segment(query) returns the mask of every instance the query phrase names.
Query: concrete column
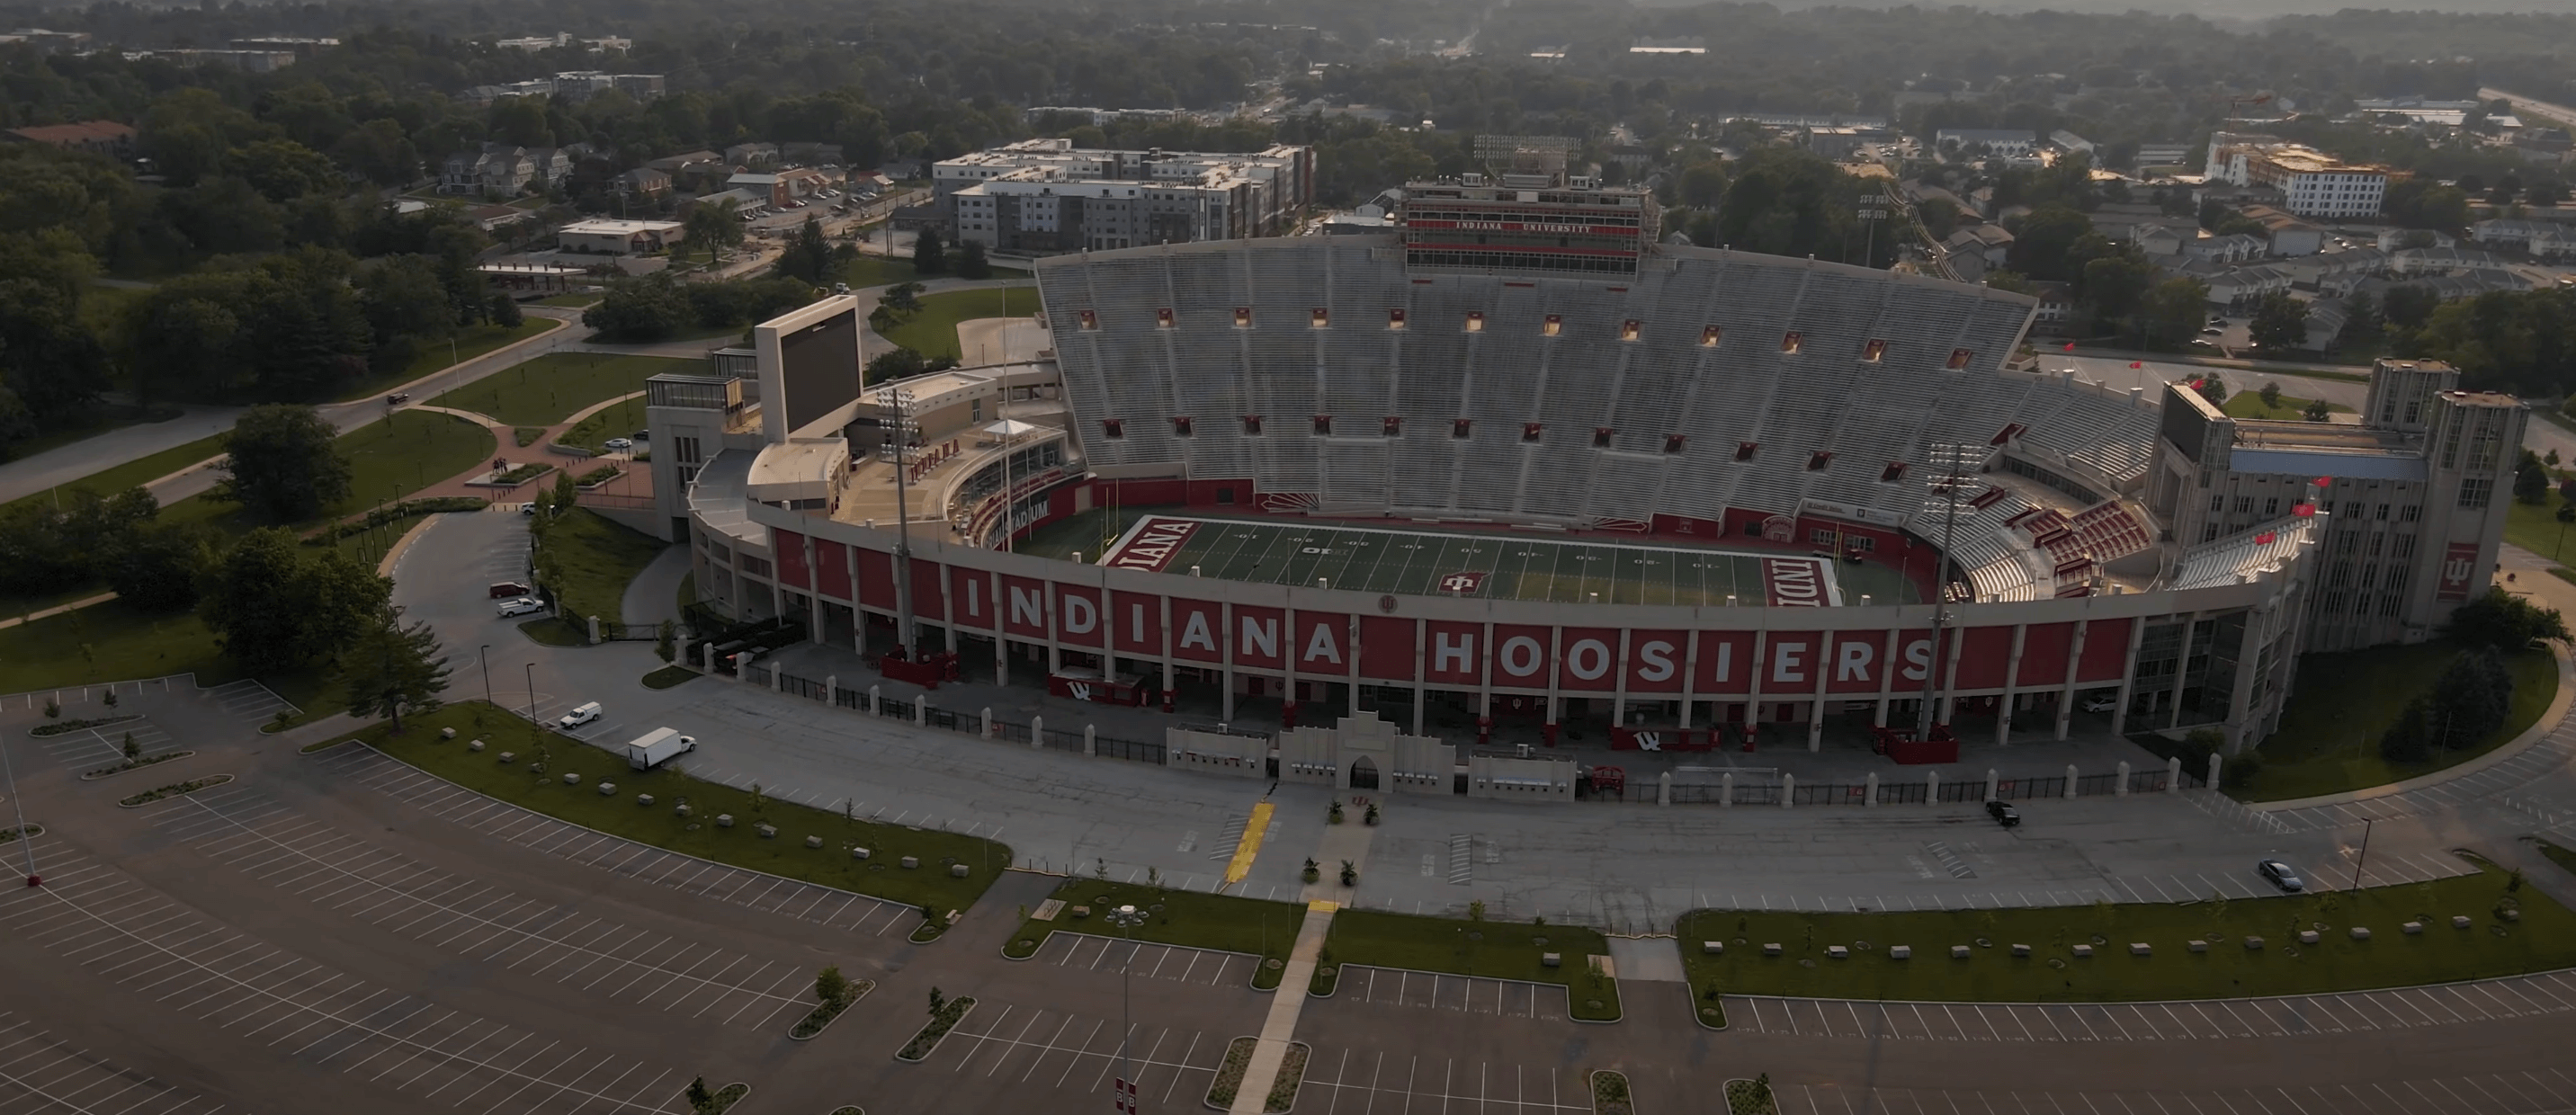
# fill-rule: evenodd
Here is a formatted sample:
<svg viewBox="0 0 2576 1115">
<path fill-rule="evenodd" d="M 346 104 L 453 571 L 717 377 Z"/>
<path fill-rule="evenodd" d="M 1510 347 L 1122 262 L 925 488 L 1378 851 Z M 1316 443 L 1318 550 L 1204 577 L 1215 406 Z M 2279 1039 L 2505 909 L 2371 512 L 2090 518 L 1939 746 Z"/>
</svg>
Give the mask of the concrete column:
<svg viewBox="0 0 2576 1115">
<path fill-rule="evenodd" d="M 1892 628 L 1886 631 L 1880 662 L 1881 684 L 1873 716 L 1873 727 L 1887 727 L 1890 705 L 1894 697 L 1894 687 L 1903 665 L 1900 659 L 1903 631 Z"/>
<path fill-rule="evenodd" d="M 1875 807 L 1879 802 L 1879 788 L 1878 775 L 1873 771 L 1866 777 L 1866 786 L 1865 807 Z"/>
<path fill-rule="evenodd" d="M 1930 805 L 1939 804 L 1939 788 L 1940 778 L 1937 769 L 1927 770 L 1926 795 L 1925 804 Z"/>
<path fill-rule="evenodd" d="M 2115 786 L 2115 796 L 2128 796 L 2130 792 L 2131 765 L 2128 761 L 2124 760 L 2117 764 L 2117 780 Z"/>
<path fill-rule="evenodd" d="M 1760 708 L 1762 697 L 1762 683 L 1768 664 L 1766 656 L 1768 652 L 1767 631 L 1756 630 L 1748 670 L 1745 723 L 1748 730 L 1758 735 L 1758 725 L 1761 721 Z"/>
<path fill-rule="evenodd" d="M 992 630 L 995 643 L 995 668 L 997 685 L 1009 684 L 1007 612 L 998 571 L 989 572 L 986 589 L 992 610 Z"/>
<path fill-rule="evenodd" d="M 1563 692 L 1559 685 L 1563 668 L 1562 657 L 1562 626 L 1551 626 L 1549 659 L 1546 676 L 1546 691 L 1543 723 L 1549 726 L 1555 726 L 1561 723 L 1564 699 Z"/>
<path fill-rule="evenodd" d="M 711 672 L 716 668 L 716 644 L 710 640 L 701 644 L 701 652 L 698 658 L 701 665 L 707 670 Z"/>
<path fill-rule="evenodd" d="M 2127 643 L 2111 724 L 2113 735 L 2123 734 L 2132 699 L 2139 652 L 2146 623 L 2146 617 L 2137 617 L 2129 621 Z"/>
<path fill-rule="evenodd" d="M 1658 775 L 1658 805 L 1669 806 L 1671 803 L 1671 796 L 1672 776 L 1670 771 L 1665 771 Z"/>
<path fill-rule="evenodd" d="M 998 732 L 998 726 L 995 720 L 990 706 L 985 706 L 981 711 L 980 716 L 982 727 L 982 738 L 989 739 L 997 738 Z"/>
<path fill-rule="evenodd" d="M 588 644 L 595 645 L 601 643 L 600 626 L 600 619 L 595 615 L 587 617 Z"/>
<path fill-rule="evenodd" d="M 927 696 L 926 692 L 917 697 L 913 703 L 914 707 L 913 722 L 917 725 L 926 726 L 926 715 L 928 707 Z"/>
<path fill-rule="evenodd" d="M 1953 625 L 1945 630 L 1949 644 L 1941 664 L 1943 673 L 1940 698 L 1933 720 L 1934 724 L 1947 724 L 1953 719 L 1956 697 L 1957 681 L 1956 676 L 1964 647 L 1965 625 Z"/>
<path fill-rule="evenodd" d="M 2003 691 L 1997 698 L 1996 742 L 1999 746 L 2008 745 L 2010 727 L 2016 711 L 2015 703 L 2019 694 L 2018 680 L 2028 624 L 2016 624 L 2013 629 L 2013 636 L 2005 673 Z"/>
<path fill-rule="evenodd" d="M 1221 654 L 1223 690 L 1221 720 L 1229 723 L 1235 716 L 1235 695 L 1237 678 L 1232 668 L 1233 649 L 1238 637 L 1232 627 L 1233 615 L 1231 602 L 1220 602 L 1217 641 Z"/>
<path fill-rule="evenodd" d="M 1698 631 L 1685 632 L 1682 668 L 1683 672 L 1679 706 L 1680 710 L 1679 727 L 1685 730 L 1692 728 L 1695 695 Z"/>
<path fill-rule="evenodd" d="M 1167 595 L 1158 595 L 1159 625 L 1162 666 L 1162 687 L 1168 702 L 1177 691 L 1176 667 L 1171 622 L 1171 598 Z"/>
<path fill-rule="evenodd" d="M 1354 613 L 1347 616 L 1345 650 L 1348 657 L 1347 698 L 1348 715 L 1355 717 L 1360 713 L 1360 690 L 1362 683 L 1360 664 L 1360 653 L 1361 627 L 1359 614 Z"/>
<path fill-rule="evenodd" d="M 1427 698 L 1427 679 L 1424 668 L 1426 654 L 1427 620 L 1417 619 L 1414 640 L 1415 649 L 1412 667 L 1412 684 L 1414 695 L 1413 722 L 1412 735 L 1421 736 L 1425 733 Z"/>
<path fill-rule="evenodd" d="M 1833 656 L 1834 632 L 1819 633 L 1817 648 L 1816 681 L 1810 705 L 1808 744 L 1811 753 L 1820 753 L 1823 715 Z"/>
<path fill-rule="evenodd" d="M 773 691 L 783 692 L 783 685 L 784 677 L 783 664 L 777 660 L 772 659 L 772 687 Z"/>
<path fill-rule="evenodd" d="M 1732 806 L 1733 773 L 1729 772 L 1722 775 L 1721 782 L 1721 799 L 1719 804 L 1723 808 Z"/>
<path fill-rule="evenodd" d="M 2058 689 L 2058 706 L 2054 716 L 2053 738 L 2058 741 L 2066 741 L 2071 735 L 2071 717 L 2076 705 L 2078 668 L 2089 628 L 2090 620 L 2078 620 L 2071 637 L 2062 682 Z"/>
<path fill-rule="evenodd" d="M 2207 788 L 2215 791 L 2221 786 L 2222 756 L 2214 753 L 2209 758 L 2207 773 Z"/>
<path fill-rule="evenodd" d="M 881 685 L 872 684 L 869 688 L 867 698 L 862 710 L 873 714 L 877 712 L 881 706 Z"/>
<path fill-rule="evenodd" d="M 1794 800 L 1794 792 L 1795 786 L 1794 775 L 1784 773 L 1781 778 L 1781 799 L 1779 804 L 1783 808 L 1792 807 Z"/>
<path fill-rule="evenodd" d="M 859 601 L 864 594 L 857 561 L 858 545 L 850 545 L 843 548 L 845 564 L 851 589 L 851 605 L 854 621 L 853 650 L 864 657 L 865 653 L 866 612 Z M 818 633 L 822 628 L 818 625 L 815 629 Z"/>
<path fill-rule="evenodd" d="M 2181 763 L 2179 756 L 2168 758 L 2167 767 L 2168 782 L 2165 793 L 2178 793 L 2180 789 Z"/>
<path fill-rule="evenodd" d="M 1994 768 L 1990 768 L 1987 773 L 1984 800 L 1989 801 L 1996 800 L 1999 783 L 1999 774 Z"/>
<path fill-rule="evenodd" d="M 2193 647 L 2193 635 L 2197 619 L 2196 614 L 2180 616 L 2182 625 L 2168 707 L 2162 719 L 2161 727 L 2170 729 L 2178 726 L 2182 694 L 2186 686 Z"/>
<path fill-rule="evenodd" d="M 1033 716 L 1031 721 L 1030 738 L 1030 746 L 1034 749 L 1043 749 L 1044 744 L 1043 739 L 1044 733 L 1043 720 L 1042 716 Z"/>
<path fill-rule="evenodd" d="M 1084 731 L 1084 755 L 1093 756 L 1097 754 L 1096 741 L 1096 725 L 1086 724 Z"/>
<path fill-rule="evenodd" d="M 2065 781 L 2062 794 L 2062 799 L 2071 800 L 2077 796 L 2077 784 L 2078 774 L 2077 767 L 2073 764 L 2068 764 L 2066 768 Z"/>
<path fill-rule="evenodd" d="M 825 682 L 826 694 L 823 702 L 829 707 L 837 707 L 837 675 L 827 675 Z"/>
<path fill-rule="evenodd" d="M 938 567 L 942 613 L 941 617 L 944 634 L 944 651 L 951 654 L 957 653 L 960 647 L 960 637 L 956 613 L 955 568 L 942 563 Z"/>
</svg>

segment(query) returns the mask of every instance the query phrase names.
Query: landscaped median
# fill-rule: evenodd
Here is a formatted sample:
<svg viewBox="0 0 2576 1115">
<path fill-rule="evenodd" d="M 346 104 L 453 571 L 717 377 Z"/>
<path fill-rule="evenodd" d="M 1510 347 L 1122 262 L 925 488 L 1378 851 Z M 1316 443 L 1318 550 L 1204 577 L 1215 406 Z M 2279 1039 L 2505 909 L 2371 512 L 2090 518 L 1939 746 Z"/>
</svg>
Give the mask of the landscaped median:
<svg viewBox="0 0 2576 1115">
<path fill-rule="evenodd" d="M 523 718 L 474 700 L 408 718 L 399 737 L 383 722 L 358 732 L 355 739 L 435 776 L 502 801 L 591 829 L 713 861 L 855 892 L 934 911 L 933 923 L 944 928 L 946 913 L 969 909 L 1013 859 L 1008 846 L 981 838 L 866 820 L 782 801 L 692 777 L 670 766 L 634 772 L 619 754 L 533 725 Z M 455 739 L 442 739 L 441 728 L 455 728 Z M 469 747 L 478 738 L 486 743 L 480 752 Z M 567 773 L 581 776 L 574 784 L 563 782 Z"/>
<path fill-rule="evenodd" d="M 1350 964 L 1556 985 L 1567 988 L 1570 1016 L 1578 1021 L 1615 1022 L 1622 1016 L 1617 980 L 1591 961 L 1597 955 L 1606 966 L 1609 949 L 1604 934 L 1591 928 L 1544 923 L 1434 917 L 1345 909 L 1335 913 L 1309 993 L 1332 995 L 1343 965 Z"/>
<path fill-rule="evenodd" d="M 1055 891 L 1050 902 L 1029 913 L 1019 932 L 1003 947 L 1006 958 L 1025 959 L 1035 954 L 1051 934 L 1059 930 L 1106 937 L 1247 954 L 1260 957 L 1250 986 L 1264 990 L 1275 988 L 1307 911 L 1303 905 L 1079 878 L 1069 880 Z M 1107 914 L 1122 905 L 1136 905 L 1149 915 L 1130 931 L 1108 922 Z"/>
<path fill-rule="evenodd" d="M 1681 917 L 1676 932 L 1690 986 L 1705 1006 L 1721 994 L 1849 999 L 1972 1002 L 2108 1002 L 2307 994 L 2444 983 L 2576 967 L 2576 915 L 2513 876 L 2482 863 L 2477 873 L 2421 883 L 2250 899 L 2003 909 L 1848 913 L 1700 910 Z"/>
</svg>

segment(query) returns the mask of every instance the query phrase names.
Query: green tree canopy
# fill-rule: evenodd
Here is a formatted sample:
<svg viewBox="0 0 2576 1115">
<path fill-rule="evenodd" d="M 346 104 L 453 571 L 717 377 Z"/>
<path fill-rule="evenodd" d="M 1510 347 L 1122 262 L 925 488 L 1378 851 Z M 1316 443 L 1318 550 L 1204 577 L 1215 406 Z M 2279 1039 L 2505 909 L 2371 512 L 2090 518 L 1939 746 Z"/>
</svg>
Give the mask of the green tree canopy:
<svg viewBox="0 0 2576 1115">
<path fill-rule="evenodd" d="M 336 447 L 337 430 L 311 407 L 286 404 L 268 404 L 247 409 L 224 440 L 225 458 L 218 467 L 228 475 L 216 488 L 217 498 L 239 503 L 259 516 L 278 523 L 305 521 L 350 495 L 351 466 Z"/>
<path fill-rule="evenodd" d="M 381 608 L 334 660 L 334 679 L 347 694 L 349 715 L 365 718 L 390 718 L 393 732 L 401 733 L 404 714 L 436 711 L 450 674 L 436 636 L 425 620 L 403 625 L 400 608 L 387 605 Z"/>
</svg>

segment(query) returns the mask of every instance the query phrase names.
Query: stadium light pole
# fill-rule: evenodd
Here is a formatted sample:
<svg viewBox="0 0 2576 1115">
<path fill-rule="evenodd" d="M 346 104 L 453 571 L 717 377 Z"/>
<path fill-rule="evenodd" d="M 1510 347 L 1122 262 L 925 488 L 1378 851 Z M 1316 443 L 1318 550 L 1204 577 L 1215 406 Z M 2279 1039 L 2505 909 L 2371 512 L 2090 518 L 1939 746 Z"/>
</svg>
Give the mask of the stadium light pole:
<svg viewBox="0 0 2576 1115">
<path fill-rule="evenodd" d="M 1934 720 L 1943 657 L 1941 643 L 1947 619 L 1946 570 L 1955 542 L 1960 488 L 1967 478 L 1960 470 L 1971 448 L 1957 443 L 1936 443 L 1928 447 L 1930 458 L 1943 470 L 1931 480 L 1931 490 L 1941 496 L 1945 521 L 1942 548 L 1934 557 L 1931 627 L 1931 654 L 1927 661 L 1917 728 L 1917 737 L 1928 740 Z"/>
<path fill-rule="evenodd" d="M 1132 1024 L 1129 1019 L 1129 978 L 1136 949 L 1133 938 L 1133 929 L 1144 922 L 1146 913 L 1131 904 L 1123 904 L 1107 914 L 1107 920 L 1123 930 L 1130 946 L 1127 956 L 1121 967 L 1122 997 L 1122 1029 L 1120 1043 L 1121 1081 L 1133 1081 L 1132 1064 L 1129 1060 L 1129 1037 Z"/>
<path fill-rule="evenodd" d="M 0 773 L 5 773 L 8 793 L 16 818 L 16 838 L 26 853 L 27 867 L 25 879 L 28 887 L 42 886 L 42 877 L 38 869 L 33 849 L 34 836 L 28 830 L 23 808 L 23 800 L 14 781 L 14 767 L 6 741 L 0 738 Z"/>
<path fill-rule="evenodd" d="M 898 493 L 897 538 L 894 560 L 894 576 L 897 601 L 898 641 L 907 660 L 913 652 L 915 623 L 909 572 L 908 485 L 907 469 L 910 462 L 910 408 L 914 400 L 909 391 L 890 385 L 879 389 L 877 404 L 894 419 L 895 476 Z"/>
</svg>

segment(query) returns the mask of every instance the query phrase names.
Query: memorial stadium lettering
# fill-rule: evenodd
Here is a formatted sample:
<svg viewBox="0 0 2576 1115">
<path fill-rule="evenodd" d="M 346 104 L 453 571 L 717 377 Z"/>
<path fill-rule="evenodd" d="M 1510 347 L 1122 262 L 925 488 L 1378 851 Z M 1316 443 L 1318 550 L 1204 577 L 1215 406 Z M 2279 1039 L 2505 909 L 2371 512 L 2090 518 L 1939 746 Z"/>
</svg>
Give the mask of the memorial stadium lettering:
<svg viewBox="0 0 2576 1115">
<path fill-rule="evenodd" d="M 1103 564 L 1115 568 L 1162 572 L 1199 526 L 1197 521 L 1148 517 L 1140 522 L 1121 543 L 1103 560 Z"/>
<path fill-rule="evenodd" d="M 1763 562 L 1770 603 L 1774 606 L 1815 608 L 1829 605 L 1818 563 L 1811 559 L 1765 557 Z"/>
</svg>

